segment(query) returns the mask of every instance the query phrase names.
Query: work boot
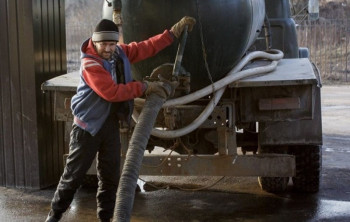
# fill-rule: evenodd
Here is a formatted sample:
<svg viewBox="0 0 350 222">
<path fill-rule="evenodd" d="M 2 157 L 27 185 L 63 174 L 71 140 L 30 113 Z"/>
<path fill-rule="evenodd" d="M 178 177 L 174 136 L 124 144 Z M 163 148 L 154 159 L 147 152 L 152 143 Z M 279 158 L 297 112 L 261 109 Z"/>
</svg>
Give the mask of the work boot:
<svg viewBox="0 0 350 222">
<path fill-rule="evenodd" d="M 61 219 L 62 215 L 62 213 L 55 212 L 52 210 L 51 209 L 45 221 L 46 222 L 57 222 Z"/>
</svg>

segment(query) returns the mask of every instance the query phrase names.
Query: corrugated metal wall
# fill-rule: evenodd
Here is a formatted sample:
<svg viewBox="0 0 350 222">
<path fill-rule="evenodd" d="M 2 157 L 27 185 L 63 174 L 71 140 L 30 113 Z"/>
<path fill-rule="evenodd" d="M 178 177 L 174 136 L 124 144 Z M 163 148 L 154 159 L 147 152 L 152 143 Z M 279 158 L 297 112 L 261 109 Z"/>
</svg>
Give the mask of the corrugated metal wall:
<svg viewBox="0 0 350 222">
<path fill-rule="evenodd" d="M 62 170 L 62 155 L 64 151 L 64 125 L 53 121 L 53 102 L 52 97 L 49 93 L 43 94 L 40 88 L 41 83 L 48 79 L 66 72 L 64 0 L 1 0 L 0 6 L 0 94 L 0 186 L 37 189 L 45 187 L 56 183 Z"/>
</svg>

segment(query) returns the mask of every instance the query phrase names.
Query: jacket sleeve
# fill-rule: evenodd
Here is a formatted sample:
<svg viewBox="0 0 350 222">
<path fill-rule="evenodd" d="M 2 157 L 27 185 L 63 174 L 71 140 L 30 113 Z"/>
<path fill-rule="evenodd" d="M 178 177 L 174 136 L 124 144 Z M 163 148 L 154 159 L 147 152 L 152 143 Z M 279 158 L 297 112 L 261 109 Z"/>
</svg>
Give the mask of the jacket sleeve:
<svg viewBox="0 0 350 222">
<path fill-rule="evenodd" d="M 148 39 L 140 42 L 132 42 L 129 44 L 122 44 L 120 45 L 123 50 L 127 56 L 130 62 L 131 63 L 135 63 L 137 62 L 153 56 L 157 54 L 160 51 L 173 43 L 174 39 L 173 35 L 167 30 L 166 30 L 161 34 L 159 34 Z"/>
<path fill-rule="evenodd" d="M 145 89 L 143 88 L 145 87 L 143 83 L 135 81 L 136 82 L 131 82 L 124 84 L 116 84 L 113 80 L 111 76 L 103 67 L 98 61 L 89 58 L 85 58 L 81 61 L 83 62 L 82 67 L 82 72 L 83 78 L 88 86 L 101 97 L 106 100 L 110 102 L 119 102 L 133 99 L 142 95 Z"/>
</svg>

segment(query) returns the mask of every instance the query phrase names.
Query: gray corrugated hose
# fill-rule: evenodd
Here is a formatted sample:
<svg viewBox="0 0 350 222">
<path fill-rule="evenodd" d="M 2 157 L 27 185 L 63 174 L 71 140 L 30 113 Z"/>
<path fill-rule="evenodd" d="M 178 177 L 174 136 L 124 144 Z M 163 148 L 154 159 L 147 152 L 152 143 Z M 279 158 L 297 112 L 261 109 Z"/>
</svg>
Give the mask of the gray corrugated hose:
<svg viewBox="0 0 350 222">
<path fill-rule="evenodd" d="M 114 217 L 113 221 L 122 222 L 129 222 L 131 217 L 131 213 L 134 201 L 135 190 L 137 185 L 137 181 L 143 158 L 146 147 L 159 111 L 162 107 L 166 99 L 161 97 L 154 93 L 149 94 L 146 99 L 146 100 L 132 135 L 127 152 L 125 161 L 117 193 L 117 198 L 114 213 Z M 187 25 L 182 34 L 175 62 L 173 73 L 176 77 L 181 66 L 182 59 L 187 37 Z M 171 88 L 175 87 L 169 81 Z M 158 77 L 162 80 L 161 76 Z"/>
<path fill-rule="evenodd" d="M 140 112 L 139 120 L 134 129 L 127 152 L 125 161 L 117 193 L 116 208 L 115 206 L 113 221 L 122 222 L 126 222 L 130 221 L 132 208 L 133 207 L 135 191 L 137 185 L 137 181 L 143 158 L 145 149 L 147 145 L 152 129 L 159 111 L 165 101 L 165 99 L 153 93 L 148 96 L 145 103 L 141 113 Z"/>
</svg>

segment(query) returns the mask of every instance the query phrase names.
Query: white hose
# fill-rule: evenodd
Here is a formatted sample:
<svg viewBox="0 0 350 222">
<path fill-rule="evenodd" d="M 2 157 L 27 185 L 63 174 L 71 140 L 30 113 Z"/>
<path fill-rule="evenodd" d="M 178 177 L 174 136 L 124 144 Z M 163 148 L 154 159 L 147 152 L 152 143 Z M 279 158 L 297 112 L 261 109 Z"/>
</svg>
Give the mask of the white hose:
<svg viewBox="0 0 350 222">
<path fill-rule="evenodd" d="M 153 128 L 152 135 L 157 137 L 164 138 L 175 138 L 180 137 L 189 133 L 196 129 L 206 121 L 209 116 L 213 111 L 217 104 L 220 100 L 224 92 L 226 87 L 230 84 L 243 78 L 249 77 L 255 75 L 269 72 L 273 71 L 276 67 L 279 59 L 283 58 L 283 53 L 278 50 L 270 50 L 274 54 L 259 51 L 251 53 L 244 57 L 236 67 L 229 72 L 225 77 L 215 83 L 195 92 L 185 96 L 167 101 L 163 106 L 164 107 L 174 106 L 179 105 L 186 104 L 201 98 L 212 93 L 213 93 L 213 87 L 215 90 L 214 96 L 199 116 L 190 124 L 183 128 L 174 130 L 160 130 Z M 265 59 L 272 60 L 271 64 L 264 66 L 240 71 L 247 63 L 256 58 L 261 58 Z M 135 110 L 133 114 L 133 118 L 137 123 L 138 114 Z M 138 103 L 142 102 L 142 100 L 137 100 Z"/>
<path fill-rule="evenodd" d="M 239 75 L 238 71 L 242 69 L 247 64 L 251 61 L 255 59 L 260 58 L 271 60 L 279 60 L 283 57 L 283 53 L 278 50 L 270 50 L 273 54 L 265 52 L 259 51 L 253 52 L 245 56 L 224 78 L 213 84 L 203 88 L 197 91 L 185 96 L 173 99 L 167 101 L 163 104 L 163 108 L 166 107 L 186 104 L 194 101 L 212 93 L 213 93 L 213 88 L 217 89 L 215 91 L 232 83 L 233 81 L 229 82 L 229 76 L 235 74 L 236 76 Z M 135 103 L 142 106 L 145 100 L 140 98 L 135 99 Z M 243 76 L 238 79 L 233 80 L 236 81 L 242 78 L 249 77 L 247 76 Z M 258 70 L 256 74 L 261 74 Z M 254 73 L 249 75 L 249 76 L 254 75 Z M 245 75 L 245 73 L 242 74 Z"/>
</svg>

